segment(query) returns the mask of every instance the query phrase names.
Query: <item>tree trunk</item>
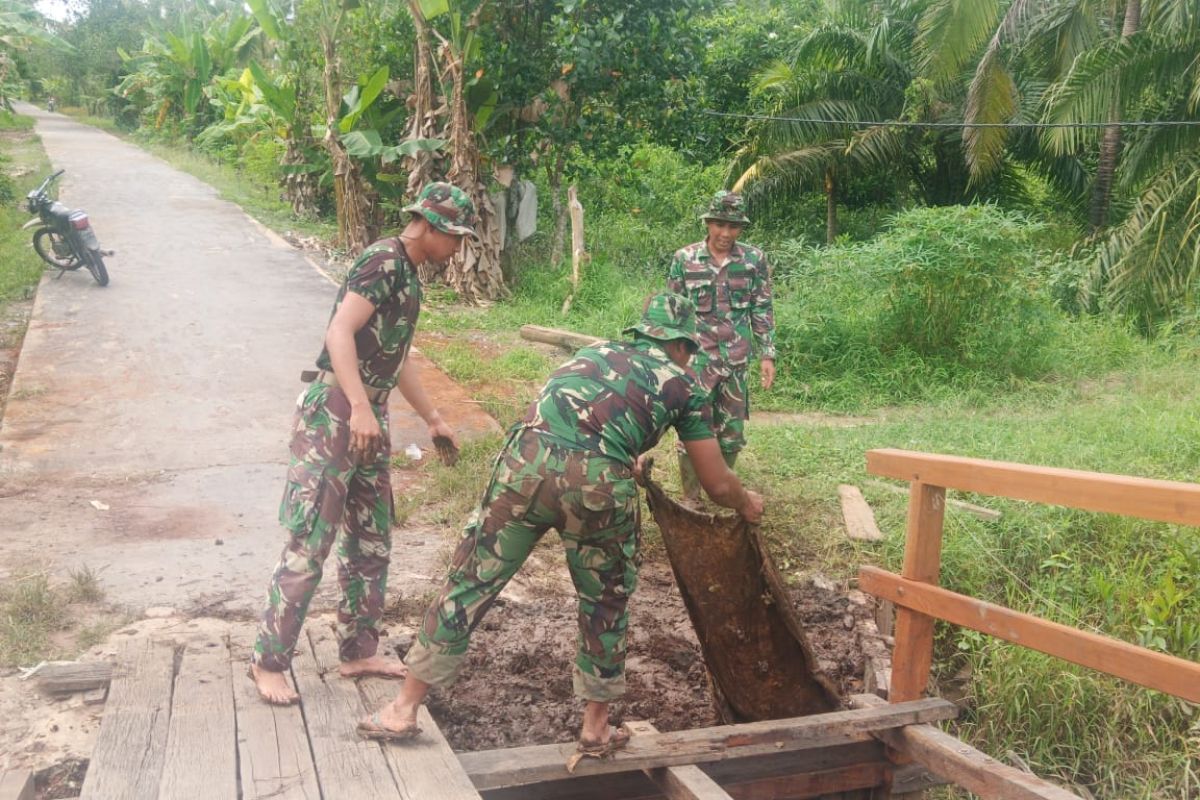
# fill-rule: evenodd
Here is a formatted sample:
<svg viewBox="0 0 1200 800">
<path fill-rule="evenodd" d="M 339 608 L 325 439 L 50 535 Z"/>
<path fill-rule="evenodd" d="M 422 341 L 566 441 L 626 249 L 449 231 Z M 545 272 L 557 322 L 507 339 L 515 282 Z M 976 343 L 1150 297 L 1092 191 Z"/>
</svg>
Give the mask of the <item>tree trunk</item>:
<svg viewBox="0 0 1200 800">
<path fill-rule="evenodd" d="M 1093 234 L 1106 227 L 1111 203 L 1111 189 L 1121 149 L 1121 127 L 1117 125 L 1110 125 L 1104 128 L 1101 139 L 1096 176 L 1089 211 L 1089 229 Z M 1126 40 L 1140 29 L 1140 0 L 1129 0 L 1126 10 L 1121 36 L 1122 41 Z M 1119 121 L 1121 105 L 1119 97 L 1114 97 L 1110 106 L 1109 121 Z"/>
<path fill-rule="evenodd" d="M 321 39 L 325 60 L 323 72 L 326 106 L 327 129 L 323 143 L 331 158 L 334 181 L 336 212 L 339 230 L 338 241 L 340 246 L 355 256 L 370 244 L 371 234 L 368 224 L 370 206 L 358 166 L 353 162 L 336 133 L 341 100 L 339 66 L 336 50 L 337 36 L 345 11 L 341 10 L 331 30 L 322 32 Z"/>
<path fill-rule="evenodd" d="M 838 235 L 837 196 L 836 174 L 833 167 L 828 167 L 825 172 L 824 179 L 824 190 L 826 197 L 826 241 L 827 245 L 833 244 Z"/>
<path fill-rule="evenodd" d="M 562 178 L 565 167 L 565 154 L 560 150 L 552 165 L 547 164 L 548 180 L 555 223 L 551 249 L 551 263 L 555 265 L 561 264 L 565 257 L 565 238 L 568 210 L 562 199 Z"/>
<path fill-rule="evenodd" d="M 495 222 L 496 210 L 478 173 L 480 157 L 475 141 L 464 95 L 464 55 L 439 35 L 442 43 L 440 53 L 445 67 L 444 72 L 452 78 L 452 95 L 449 103 L 448 140 L 452 150 L 451 166 L 446 178 L 468 194 L 477 209 L 477 239 L 465 237 L 461 248 L 448 267 L 447 280 L 467 302 L 476 303 L 491 301 L 507 295 L 508 291 L 504 284 L 500 256 L 499 226 Z M 479 14 L 485 5 L 480 5 L 472 16 L 467 28 L 472 31 L 479 25 Z"/>
<path fill-rule="evenodd" d="M 284 190 L 284 194 L 295 214 L 302 216 L 314 214 L 317 208 L 318 188 L 316 175 L 311 172 L 292 172 L 286 170 L 280 181 Z M 289 128 L 286 140 L 286 150 L 280 164 L 285 167 L 298 167 L 306 163 L 303 152 L 303 142 L 294 128 Z"/>
</svg>

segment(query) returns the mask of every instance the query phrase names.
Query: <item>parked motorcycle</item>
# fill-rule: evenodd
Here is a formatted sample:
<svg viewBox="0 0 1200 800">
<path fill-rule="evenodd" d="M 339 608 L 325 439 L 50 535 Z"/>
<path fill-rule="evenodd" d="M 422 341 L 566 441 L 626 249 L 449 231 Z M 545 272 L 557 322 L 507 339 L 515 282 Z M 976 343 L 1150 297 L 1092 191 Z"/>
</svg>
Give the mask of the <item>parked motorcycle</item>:
<svg viewBox="0 0 1200 800">
<path fill-rule="evenodd" d="M 33 248 L 47 264 L 60 269 L 59 278 L 64 272 L 86 267 L 100 286 L 106 286 L 110 280 L 102 257 L 113 255 L 112 251 L 102 250 L 86 213 L 81 210 L 73 210 L 48 196 L 47 190 L 66 170 L 59 170 L 51 175 L 36 189 L 29 192 L 26 198 L 27 211 L 38 215 L 26 223 L 21 229 L 42 225 L 33 234 Z"/>
</svg>

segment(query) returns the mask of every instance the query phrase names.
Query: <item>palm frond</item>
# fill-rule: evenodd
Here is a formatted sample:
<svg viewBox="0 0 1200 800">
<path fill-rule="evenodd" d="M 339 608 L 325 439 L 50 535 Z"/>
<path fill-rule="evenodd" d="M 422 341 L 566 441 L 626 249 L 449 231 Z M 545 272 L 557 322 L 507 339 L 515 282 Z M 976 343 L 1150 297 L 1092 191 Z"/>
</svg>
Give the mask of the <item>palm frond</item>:
<svg viewBox="0 0 1200 800">
<path fill-rule="evenodd" d="M 1019 107 L 1019 100 L 1016 84 L 1001 59 L 998 47 L 989 47 L 978 66 L 968 91 L 964 117 L 965 122 L 990 124 L 1007 122 L 1013 119 Z M 997 167 L 1003 156 L 1007 136 L 1005 128 L 968 128 L 963 131 L 964 148 L 972 184 L 982 180 Z"/>
<path fill-rule="evenodd" d="M 919 22 L 918 49 L 921 53 L 920 70 L 923 75 L 937 82 L 947 81 L 958 75 L 966 64 L 970 62 L 994 33 L 999 18 L 1000 4 L 998 0 L 933 0 Z"/>
</svg>

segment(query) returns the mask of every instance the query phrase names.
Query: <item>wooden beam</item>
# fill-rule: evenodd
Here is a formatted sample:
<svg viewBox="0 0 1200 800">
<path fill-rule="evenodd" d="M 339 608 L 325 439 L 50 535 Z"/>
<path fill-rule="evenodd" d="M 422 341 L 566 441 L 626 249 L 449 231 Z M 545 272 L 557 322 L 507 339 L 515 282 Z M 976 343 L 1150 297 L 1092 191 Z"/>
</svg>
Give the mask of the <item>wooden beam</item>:
<svg viewBox="0 0 1200 800">
<path fill-rule="evenodd" d="M 916 725 L 902 728 L 882 730 L 876 734 L 883 741 L 955 784 L 987 800 L 1080 800 L 1078 795 L 1049 783 L 1035 776 L 999 762 L 960 740 L 930 725 Z M 886 706 L 886 701 L 871 695 L 858 695 L 851 699 L 851 705 L 861 708 Z"/>
<path fill-rule="evenodd" d="M 532 341 L 556 345 L 572 351 L 580 348 L 602 343 L 606 341 L 605 339 L 575 332 L 534 325 L 523 325 L 520 329 L 521 338 Z"/>
<path fill-rule="evenodd" d="M 33 776 L 29 771 L 16 771 L 0 772 L 0 800 L 35 800 L 35 785 Z"/>
<path fill-rule="evenodd" d="M 695 765 L 651 768 L 642 770 L 662 791 L 667 800 L 734 800 L 716 782 Z M 659 733 L 653 725 L 646 721 L 625 722 L 625 726 L 634 737 Z"/>
<path fill-rule="evenodd" d="M 841 797 L 840 793 L 878 787 L 884 784 L 890 765 L 882 760 L 871 764 L 859 765 L 796 775 L 767 778 L 735 784 L 729 787 L 729 795 L 735 800 L 808 800 L 812 798 Z"/>
<path fill-rule="evenodd" d="M 113 670 L 112 665 L 106 662 L 51 662 L 41 666 L 34 674 L 38 687 L 41 691 L 51 694 L 65 694 L 109 687 Z"/>
<path fill-rule="evenodd" d="M 239 669 L 233 684 L 237 724 L 239 779 L 243 800 L 318 800 L 320 796 L 315 767 L 300 705 L 275 706 L 265 703 L 259 696 L 252 679 Z M 243 653 L 237 660 L 239 667 L 249 664 L 248 655 Z"/>
<path fill-rule="evenodd" d="M 856 485 L 839 485 L 838 490 L 847 536 L 853 540 L 879 541 L 884 538 L 882 533 L 879 529 L 873 511 Z"/>
<path fill-rule="evenodd" d="M 933 584 L 937 583 L 940 570 L 940 556 L 943 526 L 945 491 L 943 487 L 917 482 L 912 484 L 908 514 L 903 575 L 910 580 Z M 922 696 L 926 690 L 932 661 L 933 639 L 933 618 L 906 608 L 899 608 L 896 615 L 895 638 L 889 698 L 894 702 L 913 700 Z"/>
<path fill-rule="evenodd" d="M 238 800 L 238 748 L 229 652 L 222 642 L 222 647 L 185 649 L 175 681 L 168 736 L 159 791 L 160 798 L 204 798 L 214 800 Z"/>
<path fill-rule="evenodd" d="M 144 638 L 128 640 L 120 650 L 100 729 L 81 791 L 81 798 L 101 800 L 120 798 L 135 800 L 157 798 L 165 754 L 171 709 L 174 672 L 174 648 L 171 644 Z"/>
<path fill-rule="evenodd" d="M 1200 484 L 1158 480 L 1135 477 L 890 449 L 876 449 L 867 452 L 867 471 L 877 475 L 979 493 L 1200 527 Z"/>
<path fill-rule="evenodd" d="M 875 730 L 922 722 L 933 722 L 956 717 L 958 710 L 953 703 L 937 698 L 930 698 L 868 711 L 841 711 L 802 717 L 639 736 L 610 759 L 585 759 L 576 768 L 575 775 L 593 775 L 701 763 L 827 747 L 868 740 Z M 575 749 L 574 742 L 460 754 L 460 761 L 477 788 L 482 790 L 570 778 L 564 765 Z"/>
<path fill-rule="evenodd" d="M 986 521 L 995 521 L 1002 518 L 1002 512 L 960 500 L 947 498 L 946 503 L 948 507 L 956 508 Z M 909 487 L 898 485 L 876 480 L 870 480 L 866 482 L 870 486 L 905 496 L 909 496 Z"/>
<path fill-rule="evenodd" d="M 860 567 L 859 586 L 864 591 L 920 613 L 988 634 L 1153 689 L 1177 696 L 1193 703 L 1200 703 L 1200 664 L 1050 621 L 946 590 L 912 581 L 874 567 Z"/>
<path fill-rule="evenodd" d="M 428 797 L 443 800 L 479 800 L 480 796 L 462 767 L 456 755 L 424 705 L 419 708 L 418 721 L 422 731 L 419 737 L 395 746 L 384 746 L 383 750 L 397 782 L 401 797 L 407 800 L 423 800 Z M 402 684 L 397 681 L 378 678 L 359 679 L 359 689 L 368 708 L 372 710 L 380 708 L 393 700 Z"/>
</svg>

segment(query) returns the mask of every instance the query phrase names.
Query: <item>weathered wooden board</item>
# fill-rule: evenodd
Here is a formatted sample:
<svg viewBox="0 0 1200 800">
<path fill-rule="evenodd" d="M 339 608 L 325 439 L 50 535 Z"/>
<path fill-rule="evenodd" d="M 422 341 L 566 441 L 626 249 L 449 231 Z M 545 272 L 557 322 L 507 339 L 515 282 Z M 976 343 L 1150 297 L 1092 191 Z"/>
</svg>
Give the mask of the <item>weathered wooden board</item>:
<svg viewBox="0 0 1200 800">
<path fill-rule="evenodd" d="M 534 325 L 525 325 L 520 328 L 520 336 L 527 340 L 556 345 L 569 350 L 573 350 L 602 343 L 607 340 L 601 338 L 564 330 Z"/>
<path fill-rule="evenodd" d="M 212 647 L 201 646 L 185 649 L 176 675 L 169 730 L 159 795 L 162 800 L 188 800 L 201 797 L 213 800 L 238 800 L 237 737 L 229 654 L 224 642 L 212 641 Z"/>
<path fill-rule="evenodd" d="M 644 770 L 645 774 L 657 785 L 668 800 L 733 800 L 727 792 L 696 765 L 663 767 Z M 634 737 L 659 733 L 650 722 L 644 721 L 627 722 L 625 726 Z"/>
<path fill-rule="evenodd" d="M 903 728 L 882 730 L 875 734 L 890 746 L 904 753 L 937 774 L 987 800 L 1080 800 L 1078 795 L 1044 781 L 1037 777 L 997 761 L 962 741 L 930 725 L 915 725 Z M 857 695 L 851 700 L 854 706 L 868 708 L 883 708 L 888 702 L 872 695 Z"/>
<path fill-rule="evenodd" d="M 0 773 L 0 800 L 34 800 L 35 794 L 35 787 L 32 774 L 27 771 L 9 771 Z"/>
<path fill-rule="evenodd" d="M 421 800 L 435 797 L 441 800 L 480 800 L 480 795 L 455 754 L 426 708 L 422 705 L 417 719 L 423 732 L 415 739 L 383 747 L 384 754 L 390 765 L 401 795 L 408 800 Z M 368 678 L 358 681 L 367 709 L 375 710 L 393 700 L 402 683 L 378 678 Z"/>
<path fill-rule="evenodd" d="M 237 737 L 240 777 L 243 800 L 320 800 L 321 796 L 305 726 L 305 721 L 299 705 L 281 707 L 269 705 L 261 700 L 252 680 L 243 672 L 241 664 L 235 664 L 233 680 L 234 699 L 237 717 Z"/>
<path fill-rule="evenodd" d="M 108 662 L 53 662 L 42 665 L 35 674 L 35 679 L 40 690 L 49 694 L 61 694 L 85 691 L 107 687 L 111 679 L 113 667 Z"/>
<path fill-rule="evenodd" d="M 130 639 L 119 652 L 101 726 L 81 792 L 81 798 L 100 800 L 152 800 L 158 797 L 168 733 L 174 669 L 174 649 L 172 645 L 147 638 Z"/>
<path fill-rule="evenodd" d="M 338 676 L 337 645 L 328 631 L 311 631 L 302 640 L 292 666 L 300 695 L 323 800 L 350 800 L 400 798 L 400 794 L 380 746 L 358 736 L 354 729 L 366 712 L 355 684 Z"/>
<path fill-rule="evenodd" d="M 847 535 L 850 539 L 865 541 L 881 541 L 884 537 L 878 526 L 873 511 L 857 486 L 843 484 L 838 487 L 839 497 Z"/>
<path fill-rule="evenodd" d="M 922 722 L 931 722 L 954 718 L 958 713 L 955 705 L 937 697 L 906 703 L 892 704 L 864 715 L 861 710 L 832 712 L 804 717 L 689 730 L 640 736 L 611 758 L 601 760 L 585 759 L 576 768 L 576 775 L 591 775 L 683 765 L 835 746 L 870 739 L 872 731 Z M 459 754 L 460 762 L 480 790 L 569 778 L 565 765 L 575 748 L 574 743 L 567 743 Z"/>
</svg>

